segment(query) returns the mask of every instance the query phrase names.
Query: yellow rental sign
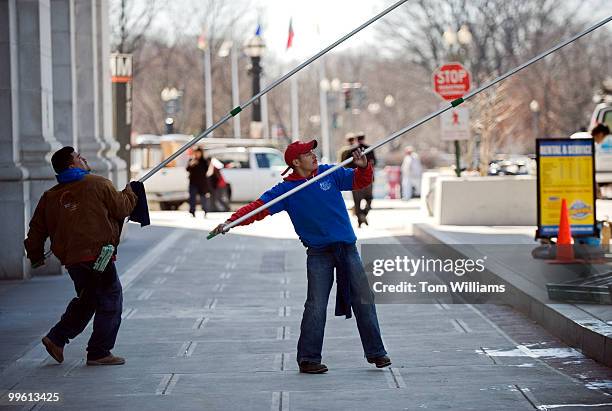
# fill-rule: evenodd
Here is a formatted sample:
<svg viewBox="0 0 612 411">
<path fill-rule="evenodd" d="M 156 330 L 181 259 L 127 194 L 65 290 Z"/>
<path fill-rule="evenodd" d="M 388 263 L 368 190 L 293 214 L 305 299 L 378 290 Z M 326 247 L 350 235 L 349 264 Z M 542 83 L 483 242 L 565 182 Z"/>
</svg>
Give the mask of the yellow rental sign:
<svg viewBox="0 0 612 411">
<path fill-rule="evenodd" d="M 540 238 L 557 237 L 561 210 L 562 199 L 566 199 L 572 236 L 592 236 L 597 234 L 595 215 L 595 206 L 596 192 L 594 174 L 594 147 L 592 139 L 566 139 L 537 139 L 536 144 L 537 168 L 538 229 L 536 236 Z"/>
</svg>

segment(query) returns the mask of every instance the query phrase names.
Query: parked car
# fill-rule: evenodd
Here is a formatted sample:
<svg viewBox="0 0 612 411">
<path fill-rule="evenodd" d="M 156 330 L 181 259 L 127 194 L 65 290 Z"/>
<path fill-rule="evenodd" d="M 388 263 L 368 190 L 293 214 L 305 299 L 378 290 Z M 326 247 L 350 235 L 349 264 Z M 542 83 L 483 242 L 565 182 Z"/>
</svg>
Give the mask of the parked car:
<svg viewBox="0 0 612 411">
<path fill-rule="evenodd" d="M 224 166 L 222 173 L 224 178 L 232 188 L 231 193 L 231 202 L 249 202 L 255 200 L 264 192 L 282 180 L 281 174 L 287 166 L 280 151 L 274 148 L 264 147 L 230 147 L 205 150 L 205 156 L 219 160 Z"/>
<path fill-rule="evenodd" d="M 204 149 L 206 157 L 215 158 L 223 164 L 222 175 L 227 184 L 227 197 L 233 202 L 249 202 L 255 200 L 268 188 L 281 181 L 281 173 L 286 167 L 281 152 L 274 147 L 277 143 L 267 140 L 210 138 L 199 141 L 199 146 Z M 148 201 L 158 203 L 162 210 L 176 209 L 184 202 L 188 202 L 188 174 L 185 168 L 192 150 L 188 150 L 145 181 Z M 178 135 L 167 135 L 163 136 L 143 136 L 132 149 L 132 159 L 134 178 L 138 179 L 193 138 L 192 136 Z"/>
<path fill-rule="evenodd" d="M 498 176 L 509 175 L 527 175 L 535 173 L 535 160 L 528 156 L 514 155 L 512 156 L 501 156 L 490 162 L 488 171 L 488 175 L 494 175 Z"/>
</svg>

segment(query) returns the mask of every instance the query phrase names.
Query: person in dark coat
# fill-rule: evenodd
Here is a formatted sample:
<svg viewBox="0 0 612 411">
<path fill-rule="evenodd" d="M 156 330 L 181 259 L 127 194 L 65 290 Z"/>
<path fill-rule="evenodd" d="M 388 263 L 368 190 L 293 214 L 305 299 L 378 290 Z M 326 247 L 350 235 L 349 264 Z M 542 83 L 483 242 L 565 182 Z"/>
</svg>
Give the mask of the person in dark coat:
<svg viewBox="0 0 612 411">
<path fill-rule="evenodd" d="M 370 210 L 373 197 L 373 190 L 372 183 L 366 187 L 352 192 L 354 203 L 353 211 L 357 218 L 359 228 L 364 222 L 367 226 L 368 224 L 367 216 Z M 353 152 L 357 148 L 366 149 L 370 146 L 365 144 L 365 134 L 361 132 L 356 134 L 348 133 L 346 137 L 347 145 L 340 150 L 338 161 L 341 162 L 351 157 Z M 376 164 L 376 159 L 373 151 L 365 155 L 374 168 Z M 354 163 L 349 163 L 346 167 L 351 168 L 355 168 Z M 365 207 L 362 205 L 365 199 Z"/>
<path fill-rule="evenodd" d="M 193 150 L 193 156 L 190 160 L 186 168 L 189 174 L 189 212 L 195 217 L 197 195 L 199 196 L 202 209 L 204 212 L 204 216 L 206 216 L 208 210 L 206 196 L 211 192 L 209 180 L 206 175 L 209 167 L 208 160 L 204 158 L 202 149 L 198 148 Z"/>
</svg>

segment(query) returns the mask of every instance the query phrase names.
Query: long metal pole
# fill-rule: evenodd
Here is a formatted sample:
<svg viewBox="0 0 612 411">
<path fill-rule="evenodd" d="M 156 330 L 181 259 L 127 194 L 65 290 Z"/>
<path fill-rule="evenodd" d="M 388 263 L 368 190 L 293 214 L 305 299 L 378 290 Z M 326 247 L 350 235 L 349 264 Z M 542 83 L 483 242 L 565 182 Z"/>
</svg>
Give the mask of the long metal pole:
<svg viewBox="0 0 612 411">
<path fill-rule="evenodd" d="M 210 49 L 211 45 L 207 43 L 204 53 L 205 96 L 206 104 L 205 110 L 206 114 L 206 127 L 210 128 L 213 123 L 213 111 L 212 90 L 211 67 L 211 53 Z"/>
<path fill-rule="evenodd" d="M 184 152 L 203 138 L 207 136 L 231 118 L 250 105 L 256 100 L 276 87 L 290 77 L 314 61 L 348 39 L 409 0 L 400 0 L 358 27 L 346 35 L 342 37 L 308 59 L 304 62 L 273 82 L 259 93 L 255 95 L 245 103 L 236 107 L 226 114 L 221 119 L 199 135 L 181 147 L 173 154 L 139 179 L 140 182 L 144 182 L 154 174 L 171 162 Z"/>
<path fill-rule="evenodd" d="M 262 117 L 263 133 L 262 138 L 270 138 L 269 120 L 269 116 L 268 105 L 267 95 L 263 95 L 261 99 L 261 107 Z M 260 79 L 262 87 L 265 87 L 267 82 L 263 72 Z"/>
<path fill-rule="evenodd" d="M 297 77 L 292 77 L 290 83 L 291 87 L 290 88 L 291 124 L 292 136 L 291 140 L 296 141 L 300 139 L 299 130 L 299 121 L 298 90 L 298 86 Z"/>
<path fill-rule="evenodd" d="M 235 106 L 239 105 L 239 89 L 238 66 L 238 50 L 233 42 L 230 52 L 231 66 L 232 88 L 232 105 Z M 234 116 L 233 124 L 234 132 L 234 137 L 239 138 L 241 134 L 240 116 Z"/>
<path fill-rule="evenodd" d="M 321 141 L 322 143 L 322 157 L 327 161 L 331 162 L 330 143 L 329 129 L 328 120 L 327 91 L 321 87 L 321 83 L 326 77 L 324 61 L 323 60 L 319 62 L 319 88 L 320 110 Z"/>
<path fill-rule="evenodd" d="M 486 84 L 467 94 L 462 98 L 452 101 L 449 105 L 438 110 L 397 131 L 386 138 L 369 147 L 363 151 L 364 155 L 376 149 L 415 128 L 425 123 L 462 103 L 466 100 L 482 92 L 512 75 L 531 65 L 556 51 L 604 25 L 612 20 L 612 15 L 544 52 Z M 244 221 L 266 209 L 334 172 L 338 169 L 352 162 L 352 156 L 345 160 L 311 179 L 252 211 L 225 226 L 224 233 Z M 208 239 L 212 238 L 216 235 L 209 234 Z"/>
</svg>

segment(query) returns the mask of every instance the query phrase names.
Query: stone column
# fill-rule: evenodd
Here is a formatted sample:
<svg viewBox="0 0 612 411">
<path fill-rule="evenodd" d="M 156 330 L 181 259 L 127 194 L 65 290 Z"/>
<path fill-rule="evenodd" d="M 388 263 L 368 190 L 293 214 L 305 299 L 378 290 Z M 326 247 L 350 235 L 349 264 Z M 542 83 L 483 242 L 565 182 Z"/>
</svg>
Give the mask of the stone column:
<svg viewBox="0 0 612 411">
<path fill-rule="evenodd" d="M 53 110 L 50 9 L 48 0 L 8 0 L 0 3 L 0 105 L 3 109 L 0 113 L 0 149 L 0 217 L 3 224 L 2 236 L 3 245 L 0 249 L 0 278 L 20 279 L 30 277 L 30 266 L 25 258 L 22 241 L 27 231 L 30 217 L 42 193 L 56 182 L 48 160 L 51 153 L 58 149 L 59 145 L 53 136 Z M 37 270 L 35 274 L 56 274 L 61 272 L 58 260 L 50 259 L 45 267 Z"/>
<path fill-rule="evenodd" d="M 112 125 L 112 91 L 111 74 L 109 65 L 110 55 L 110 36 L 108 0 L 95 0 L 97 10 L 96 14 L 97 18 L 96 25 L 97 29 L 96 44 L 97 42 L 98 60 L 100 69 L 98 79 L 99 88 L 101 92 L 102 107 L 99 114 L 103 120 L 100 123 L 100 134 L 106 143 L 108 148 L 103 152 L 104 157 L 110 161 L 112 166 L 112 174 L 111 179 L 120 190 L 127 184 L 126 177 L 126 163 L 116 155 L 120 145 L 113 134 Z"/>
<path fill-rule="evenodd" d="M 107 149 L 106 145 L 99 136 L 100 120 L 99 114 L 101 102 L 98 81 L 99 65 L 97 54 L 95 37 L 96 33 L 96 9 L 94 5 L 94 0 L 75 0 L 74 4 L 75 16 L 74 24 L 76 83 L 77 145 L 80 152 L 86 159 L 96 174 L 110 179 L 112 164 L 102 156 L 102 152 Z"/>
<path fill-rule="evenodd" d="M 105 0 L 74 0 L 75 10 L 75 55 L 76 77 L 77 125 L 77 137 L 79 150 L 88 161 L 95 173 L 111 179 L 120 189 L 122 181 L 118 181 L 118 175 L 125 170 L 125 163 L 116 156 L 118 145 L 110 133 L 112 123 L 110 106 L 111 98 L 109 60 L 107 4 Z"/>
<path fill-rule="evenodd" d="M 64 146 L 71 146 L 78 150 L 78 144 L 76 130 L 76 91 L 74 86 L 75 82 L 74 37 L 74 0 L 51 0 L 51 19 L 53 74 L 53 94 L 54 134 L 56 139 Z"/>
<path fill-rule="evenodd" d="M 20 165 L 19 138 L 18 96 L 17 75 L 16 10 L 14 1 L 2 1 L 0 5 L 0 108 L 0 124 L 4 124 L 0 129 L 0 218 L 4 223 L 4 233 L 1 237 L 6 246 L 0 249 L 0 279 L 22 279 L 25 271 L 25 263 L 23 247 L 19 240 L 24 235 L 29 209 L 29 185 L 24 183 L 28 175 L 27 170 Z"/>
</svg>

